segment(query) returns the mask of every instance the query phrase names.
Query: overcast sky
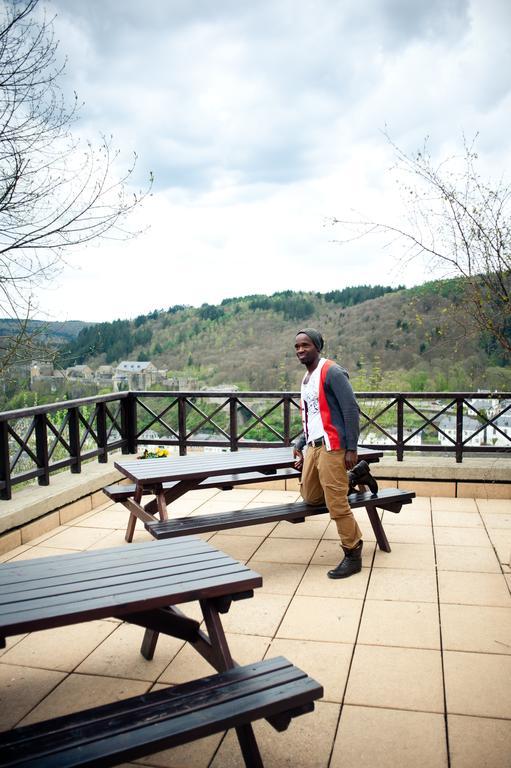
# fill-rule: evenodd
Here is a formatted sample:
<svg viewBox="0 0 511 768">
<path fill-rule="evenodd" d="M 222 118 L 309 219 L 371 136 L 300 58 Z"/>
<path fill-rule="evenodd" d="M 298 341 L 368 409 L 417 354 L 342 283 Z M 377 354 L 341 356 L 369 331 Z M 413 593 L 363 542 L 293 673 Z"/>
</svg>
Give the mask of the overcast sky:
<svg viewBox="0 0 511 768">
<path fill-rule="evenodd" d="M 393 156 L 384 131 L 405 151 L 417 149 L 428 134 L 433 155 L 439 159 L 461 148 L 462 135 L 480 134 L 478 148 L 487 173 L 511 171 L 511 2 L 507 0 L 217 0 L 54 0 L 45 6 L 56 15 L 55 26 L 62 53 L 69 57 L 63 86 L 85 103 L 78 128 L 81 136 L 93 139 L 110 133 L 126 164 L 133 150 L 139 155 L 135 182 L 141 186 L 151 170 L 155 177 L 153 193 L 133 219 L 133 227 L 149 227 L 138 239 L 120 244 L 110 241 L 68 255 L 69 266 L 39 301 L 53 319 L 98 321 L 129 317 L 178 304 L 217 303 L 228 297 L 290 289 L 325 291 L 364 283 L 415 284 L 429 277 L 425 264 L 415 263 L 405 270 L 393 251 L 370 239 L 342 246 L 334 241 L 342 234 L 324 222 L 356 210 L 387 219 L 399 214 L 399 200 L 390 169 Z"/>
</svg>

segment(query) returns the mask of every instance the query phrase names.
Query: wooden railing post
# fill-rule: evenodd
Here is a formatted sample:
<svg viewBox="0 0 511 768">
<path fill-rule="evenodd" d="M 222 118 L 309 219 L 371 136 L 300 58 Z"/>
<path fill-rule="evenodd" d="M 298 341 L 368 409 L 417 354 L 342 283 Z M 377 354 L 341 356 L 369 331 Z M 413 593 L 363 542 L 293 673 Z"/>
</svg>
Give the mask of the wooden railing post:
<svg viewBox="0 0 511 768">
<path fill-rule="evenodd" d="M 80 440 L 79 417 L 79 411 L 77 407 L 69 408 L 69 433 L 72 463 L 71 464 L 71 473 L 81 473 L 81 451 Z"/>
<path fill-rule="evenodd" d="M 2 485 L 0 492 L 0 498 L 4 500 L 8 500 L 12 498 L 12 491 L 10 469 L 8 421 L 2 421 L 0 424 L 0 481 Z"/>
<path fill-rule="evenodd" d="M 106 404 L 107 403 L 101 402 L 97 404 L 97 416 L 96 420 L 97 430 L 97 437 L 98 449 L 100 449 L 100 453 L 98 455 L 98 463 L 107 463 L 108 459 L 107 438 Z"/>
<path fill-rule="evenodd" d="M 38 475 L 38 484 L 44 486 L 49 485 L 50 478 L 48 456 L 47 423 L 46 418 L 46 414 L 36 414 L 34 418 L 36 445 L 37 468 L 43 470 L 42 474 Z"/>
<path fill-rule="evenodd" d="M 238 401 L 237 397 L 230 396 L 229 401 L 229 424 L 230 446 L 230 451 L 238 451 L 238 409 L 237 411 Z"/>
<path fill-rule="evenodd" d="M 290 446 L 291 442 L 291 438 L 290 434 L 291 428 L 291 421 L 290 408 L 291 400 L 289 396 L 285 394 L 283 401 L 283 419 L 284 441 L 285 447 Z"/>
<path fill-rule="evenodd" d="M 403 461 L 404 455 L 404 397 L 399 393 L 397 401 L 397 443 L 396 447 L 397 451 L 397 461 Z"/>
<path fill-rule="evenodd" d="M 137 402 L 136 397 L 133 393 L 129 392 L 127 396 L 121 400 L 121 419 L 122 437 L 125 442 L 122 448 L 122 454 L 134 454 L 137 450 Z"/>
<path fill-rule="evenodd" d="M 186 438 L 186 397 L 179 397 L 178 402 L 178 425 L 179 447 L 179 451 L 180 455 L 186 455 L 187 451 Z"/>
<path fill-rule="evenodd" d="M 461 463 L 463 458 L 463 407 L 464 399 L 461 397 L 456 397 L 456 431 L 455 454 L 457 463 Z"/>
</svg>

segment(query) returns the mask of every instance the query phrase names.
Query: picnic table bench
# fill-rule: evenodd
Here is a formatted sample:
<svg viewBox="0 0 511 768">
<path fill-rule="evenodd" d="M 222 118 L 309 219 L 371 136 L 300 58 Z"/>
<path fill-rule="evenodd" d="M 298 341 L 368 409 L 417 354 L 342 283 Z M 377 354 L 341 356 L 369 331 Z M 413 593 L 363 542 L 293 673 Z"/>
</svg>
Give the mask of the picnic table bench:
<svg viewBox="0 0 511 768">
<path fill-rule="evenodd" d="M 260 575 L 200 539 L 188 538 L 153 541 L 121 547 L 0 564 L 0 647 L 4 647 L 8 636 L 112 616 L 145 628 L 141 651 L 146 660 L 152 658 L 160 631 L 189 642 L 219 673 L 180 685 L 0 733 L 0 766 L 6 768 L 58 768 L 110 766 L 230 728 L 235 727 L 246 767 L 257 768 L 263 765 L 250 723 L 265 717 L 278 730 L 285 730 L 291 718 L 311 711 L 323 692 L 319 684 L 282 657 L 240 667 L 232 659 L 219 615 L 228 611 L 233 600 L 252 598 L 254 589 L 263 583 Z M 200 629 L 200 622 L 185 615 L 177 606 L 198 599 L 208 633 Z"/>
</svg>

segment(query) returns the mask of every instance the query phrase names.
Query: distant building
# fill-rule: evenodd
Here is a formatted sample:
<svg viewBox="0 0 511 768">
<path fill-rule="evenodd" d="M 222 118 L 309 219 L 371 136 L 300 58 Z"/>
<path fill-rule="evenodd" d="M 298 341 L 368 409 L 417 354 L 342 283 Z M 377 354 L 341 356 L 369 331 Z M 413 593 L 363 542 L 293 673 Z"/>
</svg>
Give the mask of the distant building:
<svg viewBox="0 0 511 768">
<path fill-rule="evenodd" d="M 116 367 L 112 382 L 114 391 L 134 389 L 147 389 L 154 384 L 161 378 L 161 374 L 154 365 L 154 364 L 148 361 L 123 361 Z"/>
<path fill-rule="evenodd" d="M 94 375 L 96 382 L 99 387 L 103 387 L 112 386 L 112 381 L 114 374 L 114 370 L 112 366 L 108 365 L 102 365 L 97 368 Z"/>
<path fill-rule="evenodd" d="M 66 374 L 69 379 L 77 379 L 89 381 L 93 381 L 94 377 L 93 371 L 89 366 L 85 365 L 76 365 L 66 369 Z"/>
</svg>

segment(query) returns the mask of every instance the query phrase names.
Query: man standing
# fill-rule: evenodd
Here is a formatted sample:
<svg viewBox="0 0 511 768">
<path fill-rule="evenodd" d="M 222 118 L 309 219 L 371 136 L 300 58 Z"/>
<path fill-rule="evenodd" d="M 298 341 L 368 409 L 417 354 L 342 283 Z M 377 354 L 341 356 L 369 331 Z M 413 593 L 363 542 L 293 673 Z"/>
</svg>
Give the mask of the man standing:
<svg viewBox="0 0 511 768">
<path fill-rule="evenodd" d="M 303 433 L 294 446 L 295 466 L 302 471 L 301 484 L 301 493 L 304 500 L 311 505 L 326 504 L 331 518 L 335 520 L 345 557 L 335 569 L 328 571 L 328 576 L 335 579 L 348 577 L 360 571 L 362 566 L 362 535 L 348 502 L 349 481 L 347 471 L 356 466 L 359 431 L 359 408 L 346 370 L 320 355 L 324 343 L 321 335 L 316 329 L 306 328 L 296 334 L 295 349 L 298 359 L 307 369 L 301 385 L 301 408 Z M 304 459 L 302 450 L 307 445 Z"/>
</svg>

